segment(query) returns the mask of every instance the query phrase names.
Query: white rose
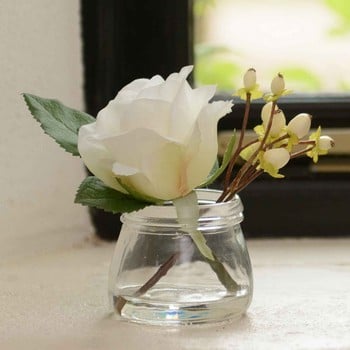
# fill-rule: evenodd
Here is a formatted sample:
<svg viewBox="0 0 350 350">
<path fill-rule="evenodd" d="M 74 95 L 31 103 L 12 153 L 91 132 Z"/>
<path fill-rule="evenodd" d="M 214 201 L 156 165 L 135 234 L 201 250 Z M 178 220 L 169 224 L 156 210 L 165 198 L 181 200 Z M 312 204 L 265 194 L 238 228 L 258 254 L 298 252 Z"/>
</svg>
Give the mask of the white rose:
<svg viewBox="0 0 350 350">
<path fill-rule="evenodd" d="M 159 76 L 155 76 L 151 79 L 138 79 L 125 86 L 109 104 L 99 112 L 95 123 L 85 125 L 79 130 L 78 147 L 81 156 L 88 169 L 108 186 L 123 192 L 137 192 L 137 194 L 163 200 L 168 200 L 183 196 L 202 183 L 207 177 L 215 161 L 217 154 L 217 121 L 229 112 L 233 104 L 229 101 L 208 102 L 215 94 L 215 86 L 208 86 L 192 89 L 186 80 L 193 67 L 189 66 L 181 69 L 180 73 L 173 73 L 165 80 Z"/>
</svg>

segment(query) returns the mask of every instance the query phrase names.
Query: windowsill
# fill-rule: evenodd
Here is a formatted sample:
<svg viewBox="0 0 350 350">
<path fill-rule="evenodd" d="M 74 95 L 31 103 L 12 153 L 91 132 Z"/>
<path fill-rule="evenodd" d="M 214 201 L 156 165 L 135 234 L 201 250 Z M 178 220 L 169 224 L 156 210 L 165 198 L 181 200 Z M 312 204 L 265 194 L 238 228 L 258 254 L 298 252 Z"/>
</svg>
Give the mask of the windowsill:
<svg viewBox="0 0 350 350">
<path fill-rule="evenodd" d="M 237 322 L 201 327 L 190 327 L 174 329 L 141 326 L 120 322 L 110 318 L 107 300 L 107 275 L 114 244 L 85 242 L 71 249 L 34 257 L 23 261 L 11 261 L 0 266 L 1 293 L 0 304 L 0 348 L 12 349 L 64 348 L 77 350 L 82 349 L 140 349 L 146 346 L 150 349 L 269 349 L 345 349 L 350 347 L 350 335 L 348 327 L 350 323 L 349 309 L 350 281 L 349 277 L 350 261 L 350 238 L 337 239 L 318 239 L 250 240 L 248 244 L 254 270 L 255 290 L 252 304 L 246 316 Z"/>
</svg>

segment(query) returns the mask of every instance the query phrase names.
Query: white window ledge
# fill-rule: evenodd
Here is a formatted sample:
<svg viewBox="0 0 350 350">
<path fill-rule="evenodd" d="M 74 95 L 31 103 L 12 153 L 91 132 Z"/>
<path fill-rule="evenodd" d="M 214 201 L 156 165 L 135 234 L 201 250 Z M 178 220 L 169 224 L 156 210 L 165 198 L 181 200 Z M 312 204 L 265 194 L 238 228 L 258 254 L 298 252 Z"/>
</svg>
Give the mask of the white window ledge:
<svg viewBox="0 0 350 350">
<path fill-rule="evenodd" d="M 350 349 L 350 239 L 287 239 L 283 240 L 253 240 L 248 242 L 251 257 L 254 268 L 255 290 L 252 304 L 246 316 L 235 322 L 203 327 L 196 326 L 171 329 L 136 325 L 117 321 L 109 316 L 106 291 L 109 262 L 114 248 L 114 244 L 86 242 L 67 250 L 0 264 L 0 349 L 7 349 L 114 349 L 129 350 L 146 348 L 151 350 L 206 349 L 269 349 Z"/>
</svg>

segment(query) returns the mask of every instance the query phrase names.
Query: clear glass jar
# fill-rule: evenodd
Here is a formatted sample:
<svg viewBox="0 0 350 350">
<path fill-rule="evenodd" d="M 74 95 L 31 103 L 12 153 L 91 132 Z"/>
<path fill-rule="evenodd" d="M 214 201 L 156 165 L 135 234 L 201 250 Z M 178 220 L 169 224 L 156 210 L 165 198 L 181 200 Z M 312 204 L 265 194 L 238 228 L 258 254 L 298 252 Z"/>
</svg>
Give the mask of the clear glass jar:
<svg viewBox="0 0 350 350">
<path fill-rule="evenodd" d="M 239 317 L 246 311 L 251 302 L 253 285 L 250 259 L 240 225 L 243 219 L 242 205 L 238 196 L 226 203 L 215 203 L 221 192 L 212 190 L 197 190 L 200 209 L 197 231 L 205 240 L 217 261 L 210 261 L 202 255 L 184 227 L 178 223 L 175 207 L 170 204 L 162 206 L 150 206 L 137 212 L 122 215 L 123 226 L 115 250 L 110 269 L 109 284 L 109 298 L 114 311 L 122 319 L 146 324 L 165 325 L 191 324 L 216 322 Z"/>
</svg>

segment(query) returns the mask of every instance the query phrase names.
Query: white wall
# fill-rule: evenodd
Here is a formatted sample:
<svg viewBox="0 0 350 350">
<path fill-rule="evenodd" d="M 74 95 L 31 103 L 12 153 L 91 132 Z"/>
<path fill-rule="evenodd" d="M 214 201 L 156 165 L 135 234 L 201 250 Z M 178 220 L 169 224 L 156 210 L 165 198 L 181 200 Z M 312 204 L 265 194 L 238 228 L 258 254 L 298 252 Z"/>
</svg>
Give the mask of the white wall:
<svg viewBox="0 0 350 350">
<path fill-rule="evenodd" d="M 92 232 L 86 209 L 73 203 L 75 191 L 84 176 L 84 171 L 80 159 L 65 152 L 41 130 L 38 123 L 31 117 L 20 95 L 23 91 L 46 97 L 55 97 L 69 106 L 79 109 L 83 109 L 82 72 L 82 54 L 81 49 L 79 0 L 0 0 L 0 164 L 0 263 L 5 259 L 22 257 L 68 246 L 88 235 Z"/>
</svg>

